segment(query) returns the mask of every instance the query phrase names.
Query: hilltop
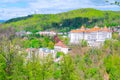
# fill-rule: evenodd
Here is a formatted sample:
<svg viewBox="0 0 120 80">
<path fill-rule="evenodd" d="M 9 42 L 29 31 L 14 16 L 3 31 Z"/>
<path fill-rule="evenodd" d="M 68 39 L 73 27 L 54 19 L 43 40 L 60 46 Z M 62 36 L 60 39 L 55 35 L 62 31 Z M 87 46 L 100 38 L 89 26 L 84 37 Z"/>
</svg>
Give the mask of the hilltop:
<svg viewBox="0 0 120 80">
<path fill-rule="evenodd" d="M 75 29 L 81 27 L 79 26 L 84 25 L 88 27 L 92 27 L 97 24 L 99 26 L 105 26 L 103 25 L 112 26 L 116 26 L 120 24 L 120 12 L 114 11 L 103 11 L 90 8 L 86 8 L 84 9 L 80 9 L 74 10 L 67 12 L 65 12 L 57 14 L 36 14 L 30 15 L 23 17 L 14 18 L 7 21 L 3 24 L 5 28 L 6 27 L 11 26 L 16 28 L 17 30 L 21 30 L 23 29 L 29 31 L 35 32 L 39 30 L 51 30 L 64 31 L 62 32 L 66 31 L 70 31 L 71 29 Z"/>
</svg>

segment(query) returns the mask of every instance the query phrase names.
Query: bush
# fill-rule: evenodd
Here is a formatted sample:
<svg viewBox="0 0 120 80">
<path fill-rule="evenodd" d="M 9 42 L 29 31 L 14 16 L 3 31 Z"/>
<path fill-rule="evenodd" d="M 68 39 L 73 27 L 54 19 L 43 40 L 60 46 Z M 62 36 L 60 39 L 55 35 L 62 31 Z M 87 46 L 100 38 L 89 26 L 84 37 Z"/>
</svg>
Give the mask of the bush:
<svg viewBox="0 0 120 80">
<path fill-rule="evenodd" d="M 57 52 L 56 58 L 58 58 L 65 53 L 61 52 Z"/>
<path fill-rule="evenodd" d="M 104 60 L 104 64 L 106 69 L 106 71 L 109 75 L 110 76 L 110 80 L 120 80 L 119 71 L 120 73 L 120 61 L 119 63 L 120 59 L 120 56 L 115 54 L 116 55 L 110 55 L 110 56 L 105 58 Z"/>
<path fill-rule="evenodd" d="M 87 47 L 88 44 L 87 41 L 82 39 L 80 42 L 80 45 L 83 47 Z"/>
</svg>

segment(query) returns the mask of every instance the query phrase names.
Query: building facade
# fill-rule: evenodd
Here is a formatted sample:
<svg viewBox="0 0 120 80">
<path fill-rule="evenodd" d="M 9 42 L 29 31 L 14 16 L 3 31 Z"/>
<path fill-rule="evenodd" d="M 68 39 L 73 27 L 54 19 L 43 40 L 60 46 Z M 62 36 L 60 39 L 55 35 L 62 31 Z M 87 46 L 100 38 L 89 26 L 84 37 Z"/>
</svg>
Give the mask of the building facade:
<svg viewBox="0 0 120 80">
<path fill-rule="evenodd" d="M 103 43 L 106 39 L 111 39 L 112 37 L 112 31 L 105 26 L 104 28 L 99 28 L 101 27 L 96 26 L 93 28 L 87 29 L 83 26 L 79 29 L 70 31 L 69 36 L 71 45 L 72 44 L 79 44 L 81 40 L 86 40 L 87 41 L 89 46 L 98 46 Z"/>
<path fill-rule="evenodd" d="M 52 56 L 55 60 L 57 51 L 46 48 L 38 48 L 40 49 L 34 48 L 27 48 L 26 51 L 28 53 L 27 58 L 28 60 L 32 58 L 33 57 L 43 58 L 49 55 L 53 55 Z"/>
<path fill-rule="evenodd" d="M 54 49 L 55 50 L 58 52 L 64 52 L 62 53 L 67 54 L 69 50 L 69 48 L 61 41 L 59 41 L 59 42 L 55 44 Z"/>
<path fill-rule="evenodd" d="M 53 31 L 39 31 L 41 32 L 37 32 L 37 34 L 48 36 L 55 36 L 57 33 Z"/>
</svg>

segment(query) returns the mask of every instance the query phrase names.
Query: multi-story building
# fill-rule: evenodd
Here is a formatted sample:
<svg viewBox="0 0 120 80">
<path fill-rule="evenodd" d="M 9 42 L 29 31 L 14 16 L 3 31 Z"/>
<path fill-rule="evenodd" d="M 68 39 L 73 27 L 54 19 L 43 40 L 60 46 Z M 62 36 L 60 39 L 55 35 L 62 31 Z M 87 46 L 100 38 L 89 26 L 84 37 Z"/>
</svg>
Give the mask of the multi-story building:
<svg viewBox="0 0 120 80">
<path fill-rule="evenodd" d="M 83 26 L 79 29 L 78 29 L 70 31 L 69 36 L 71 45 L 72 44 L 79 44 L 80 42 L 80 40 L 86 40 L 87 41 L 89 46 L 98 46 L 102 43 L 107 39 L 110 39 L 112 36 L 112 31 L 105 26 L 104 28 L 99 28 L 101 27 L 96 26 L 93 28 L 88 29 Z"/>
</svg>

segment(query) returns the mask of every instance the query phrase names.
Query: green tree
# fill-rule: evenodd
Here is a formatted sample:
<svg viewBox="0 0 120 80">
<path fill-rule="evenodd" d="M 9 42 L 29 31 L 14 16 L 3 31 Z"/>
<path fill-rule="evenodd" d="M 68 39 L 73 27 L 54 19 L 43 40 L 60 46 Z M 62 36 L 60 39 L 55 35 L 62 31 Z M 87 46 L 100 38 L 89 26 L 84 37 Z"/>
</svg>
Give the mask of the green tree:
<svg viewBox="0 0 120 80">
<path fill-rule="evenodd" d="M 52 57 L 49 55 L 43 58 L 41 58 L 39 57 L 34 55 L 34 52 L 33 55 L 31 59 L 27 61 L 26 70 L 27 68 L 28 75 L 28 79 L 31 80 L 49 80 L 53 79 L 53 73 L 54 69 L 53 66 L 54 66 Z"/>
<path fill-rule="evenodd" d="M 48 46 L 48 48 L 53 49 L 54 49 L 54 43 L 51 41 L 49 41 Z"/>
<path fill-rule="evenodd" d="M 0 78 L 1 80 L 5 80 L 6 78 L 6 73 L 5 71 L 6 67 L 6 61 L 3 55 L 3 53 L 0 53 Z"/>
<path fill-rule="evenodd" d="M 110 76 L 110 80 L 119 80 L 120 78 L 119 74 L 120 70 L 119 59 L 120 61 L 120 56 L 115 54 L 115 55 L 112 56 L 111 54 L 110 56 L 105 58 L 104 63 L 106 70 L 106 71 L 109 75 Z"/>
<path fill-rule="evenodd" d="M 87 47 L 88 44 L 86 40 L 82 40 L 81 39 L 80 44 L 82 47 Z"/>
<path fill-rule="evenodd" d="M 78 74 L 75 68 L 75 65 L 74 60 L 69 56 L 71 55 L 64 55 L 60 64 L 61 72 L 61 78 L 59 79 L 64 80 L 80 80 L 80 76 L 78 76 Z"/>
</svg>

